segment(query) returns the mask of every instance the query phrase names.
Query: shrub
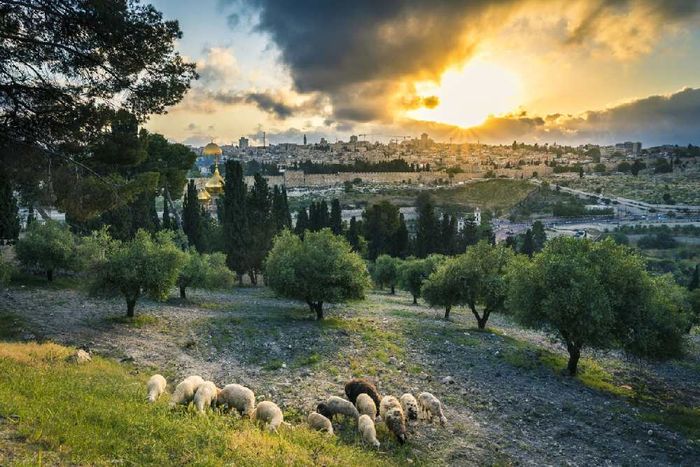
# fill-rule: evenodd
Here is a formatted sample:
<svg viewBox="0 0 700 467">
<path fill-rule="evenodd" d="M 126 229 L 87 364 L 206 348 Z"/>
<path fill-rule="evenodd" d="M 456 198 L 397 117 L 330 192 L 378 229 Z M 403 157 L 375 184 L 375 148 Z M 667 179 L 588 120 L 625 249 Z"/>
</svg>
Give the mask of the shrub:
<svg viewBox="0 0 700 467">
<path fill-rule="evenodd" d="M 335 235 L 327 228 L 317 232 L 306 231 L 303 241 L 287 229 L 275 238 L 273 246 L 265 262 L 265 272 L 268 284 L 274 291 L 283 296 L 305 301 L 316 315 L 317 319 L 323 319 L 323 302 L 341 302 L 346 300 L 363 298 L 365 290 L 370 286 L 369 274 L 364 263 L 358 254 L 352 251 L 349 243 L 343 238 Z"/>
<path fill-rule="evenodd" d="M 235 278 L 234 274 L 229 270 L 226 264 L 226 255 L 222 253 L 206 254 L 200 254 L 194 249 L 190 249 L 187 254 L 184 264 L 179 274 L 177 281 L 177 285 L 180 291 L 180 297 L 186 299 L 186 288 L 191 287 L 208 289 L 225 288 L 233 285 Z"/>
<path fill-rule="evenodd" d="M 521 324 L 550 331 L 557 335 L 566 346 L 569 354 L 568 368 L 569 374 L 576 374 L 578 361 L 583 347 L 620 347 L 636 355 L 664 357 L 679 353 L 682 343 L 681 333 L 687 326 L 686 312 L 678 291 L 668 278 L 654 278 L 645 270 L 643 259 L 630 248 L 615 244 L 610 238 L 596 243 L 586 240 L 560 237 L 552 240 L 530 261 L 521 257 L 511 262 L 507 276 L 509 286 L 508 309 Z"/>
<path fill-rule="evenodd" d="M 75 238 L 68 228 L 69 227 L 50 220 L 45 223 L 34 222 L 29 225 L 25 236 L 18 241 L 16 247 L 16 255 L 21 264 L 28 268 L 35 268 L 45 271 L 47 279 L 51 283 L 55 271 L 61 269 L 70 269 L 75 266 L 74 261 Z"/>
<path fill-rule="evenodd" d="M 1 251 L 0 253 L 0 285 L 5 285 L 9 283 L 14 269 L 11 263 L 3 259 Z"/>
<path fill-rule="evenodd" d="M 166 299 L 170 290 L 175 285 L 180 271 L 185 261 L 185 255 L 173 242 L 173 231 L 160 231 L 153 237 L 143 230 L 139 230 L 133 240 L 124 243 L 120 242 L 114 242 L 104 260 L 96 266 L 96 272 L 93 284 L 93 290 L 122 294 L 126 300 L 127 310 L 127 317 L 133 317 L 136 302 L 144 294 L 160 300 Z"/>
</svg>

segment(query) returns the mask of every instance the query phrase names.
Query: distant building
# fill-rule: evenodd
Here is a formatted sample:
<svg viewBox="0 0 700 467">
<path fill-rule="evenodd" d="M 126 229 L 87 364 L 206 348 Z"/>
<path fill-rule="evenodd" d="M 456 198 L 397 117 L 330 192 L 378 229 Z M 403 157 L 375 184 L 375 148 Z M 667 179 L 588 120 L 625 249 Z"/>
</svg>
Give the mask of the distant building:
<svg viewBox="0 0 700 467">
<path fill-rule="evenodd" d="M 353 134 L 350 138 L 350 143 L 352 144 L 356 144 L 358 141 L 358 136 L 354 135 Z"/>
<path fill-rule="evenodd" d="M 615 146 L 616 151 L 629 156 L 637 156 L 641 154 L 642 144 L 641 142 L 628 142 L 621 143 L 617 143 Z"/>
<path fill-rule="evenodd" d="M 249 146 L 249 139 L 244 137 L 241 137 L 239 140 L 239 148 L 242 149 L 247 149 Z"/>
<path fill-rule="evenodd" d="M 303 145 L 306 146 L 307 144 L 307 137 L 305 133 L 303 136 Z"/>
</svg>

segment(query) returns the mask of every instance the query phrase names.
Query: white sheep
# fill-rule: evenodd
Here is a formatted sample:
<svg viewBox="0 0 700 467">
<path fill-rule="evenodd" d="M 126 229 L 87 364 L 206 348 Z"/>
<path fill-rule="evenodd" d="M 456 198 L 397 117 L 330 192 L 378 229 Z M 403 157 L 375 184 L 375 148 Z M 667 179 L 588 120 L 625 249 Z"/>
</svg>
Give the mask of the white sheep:
<svg viewBox="0 0 700 467">
<path fill-rule="evenodd" d="M 229 410 L 235 408 L 242 417 L 247 417 L 252 418 L 255 407 L 255 396 L 252 390 L 244 386 L 237 384 L 230 384 L 225 386 L 218 394 L 217 403 L 220 405 L 226 405 Z"/>
<path fill-rule="evenodd" d="M 359 413 L 356 407 L 349 401 L 340 397 L 332 396 L 324 402 L 317 405 L 317 412 L 332 420 L 335 415 L 339 414 L 347 416 L 357 420 L 359 419 Z"/>
<path fill-rule="evenodd" d="M 199 413 L 204 413 L 207 406 L 214 408 L 217 401 L 217 396 L 220 391 L 214 383 L 210 381 L 206 381 L 199 386 L 194 397 L 194 405 Z"/>
<path fill-rule="evenodd" d="M 308 417 L 308 423 L 311 428 L 318 431 L 325 431 L 332 436 L 334 433 L 332 424 L 330 420 L 326 417 L 316 412 L 311 412 Z"/>
<path fill-rule="evenodd" d="M 200 376 L 194 375 L 186 378 L 176 386 L 176 387 L 170 402 L 170 406 L 173 407 L 178 404 L 188 405 L 192 401 L 198 388 L 205 381 Z"/>
<path fill-rule="evenodd" d="M 261 421 L 267 424 L 267 429 L 271 432 L 276 432 L 278 427 L 283 423 L 283 414 L 280 408 L 274 403 L 270 401 L 262 401 L 257 406 L 253 413 L 253 419 L 256 420 Z"/>
<path fill-rule="evenodd" d="M 386 426 L 396 437 L 399 443 L 403 444 L 407 440 L 406 420 L 399 400 L 393 396 L 385 396 L 380 403 L 380 414 Z"/>
<path fill-rule="evenodd" d="M 376 431 L 374 422 L 371 416 L 366 414 L 362 414 L 358 421 L 358 429 L 364 441 L 372 445 L 377 448 L 381 447 L 380 446 L 380 442 L 376 439 Z"/>
<path fill-rule="evenodd" d="M 437 397 L 428 392 L 422 392 L 418 397 L 418 402 L 421 413 L 421 418 L 426 419 L 431 423 L 435 417 L 439 418 L 440 424 L 444 427 L 447 420 L 443 412 L 441 403 Z"/>
<path fill-rule="evenodd" d="M 405 393 L 399 399 L 403 410 L 408 420 L 417 420 L 418 416 L 418 403 L 416 399 L 413 395 L 409 393 Z"/>
<path fill-rule="evenodd" d="M 377 410 L 376 405 L 374 401 L 369 395 L 365 393 L 360 393 L 357 397 L 355 404 L 358 411 L 361 415 L 365 414 L 369 416 L 374 420 L 376 418 Z"/>
<path fill-rule="evenodd" d="M 148 394 L 147 399 L 149 403 L 153 403 L 157 401 L 161 394 L 165 391 L 167 383 L 165 378 L 161 374 L 156 374 L 149 379 L 147 383 L 147 392 Z"/>
</svg>

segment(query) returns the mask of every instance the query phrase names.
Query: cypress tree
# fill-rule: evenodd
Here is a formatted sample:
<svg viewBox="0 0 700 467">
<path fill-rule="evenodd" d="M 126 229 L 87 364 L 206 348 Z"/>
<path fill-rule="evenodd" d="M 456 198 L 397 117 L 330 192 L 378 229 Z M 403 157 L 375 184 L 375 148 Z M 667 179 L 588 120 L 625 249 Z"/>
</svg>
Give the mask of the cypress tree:
<svg viewBox="0 0 700 467">
<path fill-rule="evenodd" d="M 346 233 L 346 237 L 349 243 L 352 247 L 353 251 L 359 251 L 360 244 L 359 237 L 359 227 L 355 216 L 352 216 L 349 223 L 349 227 Z"/>
<path fill-rule="evenodd" d="M 18 210 L 17 201 L 14 195 L 10 181 L 4 170 L 0 167 L 0 240 L 13 241 L 17 239 L 20 231 L 20 222 L 18 214 Z"/>
<path fill-rule="evenodd" d="M 435 214 L 432 198 L 428 193 L 422 193 L 417 200 L 418 215 L 416 241 L 416 252 L 418 257 L 425 258 L 430 254 L 438 251 L 437 242 L 439 239 L 439 230 L 438 221 Z"/>
<path fill-rule="evenodd" d="M 392 250 L 391 255 L 397 257 L 404 258 L 408 255 L 409 239 L 409 235 L 404 216 L 401 212 L 399 215 L 399 224 L 397 229 L 396 229 L 392 243 Z"/>
<path fill-rule="evenodd" d="M 312 231 L 316 231 L 320 230 L 319 208 L 316 202 L 312 202 L 309 207 L 308 218 L 309 219 L 308 226 L 308 230 Z"/>
<path fill-rule="evenodd" d="M 278 232 L 286 228 L 291 228 L 291 216 L 289 212 L 286 190 L 283 186 L 281 190 L 276 184 L 273 189 L 272 206 L 272 210 L 275 227 L 275 232 Z"/>
<path fill-rule="evenodd" d="M 317 230 L 320 230 L 324 228 L 330 227 L 330 218 L 328 206 L 325 200 L 323 200 L 317 205 L 318 213 L 318 226 Z"/>
<path fill-rule="evenodd" d="M 309 217 L 306 208 L 300 208 L 297 214 L 296 223 L 294 230 L 296 234 L 303 238 L 305 231 L 309 229 Z"/>
<path fill-rule="evenodd" d="M 188 183 L 183 205 L 183 229 L 188 239 L 189 244 L 201 252 L 203 251 L 202 224 L 202 208 L 200 208 L 197 189 L 193 179 Z"/>
<path fill-rule="evenodd" d="M 332 200 L 331 206 L 330 221 L 330 227 L 332 231 L 336 236 L 342 234 L 342 221 L 341 208 L 339 200 L 337 198 Z"/>
<path fill-rule="evenodd" d="M 528 229 L 525 234 L 524 237 L 520 252 L 527 255 L 528 257 L 532 257 L 535 251 L 535 246 L 532 231 L 531 229 Z"/>
<path fill-rule="evenodd" d="M 546 235 L 543 223 L 540 221 L 535 221 L 532 226 L 532 230 L 534 247 L 534 251 L 538 252 L 542 250 L 546 241 Z"/>
<path fill-rule="evenodd" d="M 249 258 L 248 271 L 252 284 L 257 284 L 257 275 L 261 272 L 264 259 L 271 246 L 272 238 L 275 231 L 275 219 L 272 218 L 272 201 L 270 191 L 266 179 L 260 173 L 256 173 L 254 177 L 254 184 L 247 197 L 247 210 L 249 234 Z"/>
<path fill-rule="evenodd" d="M 226 249 L 228 267 L 236 272 L 241 286 L 244 273 L 250 270 L 250 238 L 246 202 L 247 188 L 244 182 L 242 166 L 240 162 L 230 160 L 225 163 L 226 174 L 224 186 L 223 217 L 224 242 Z"/>
<path fill-rule="evenodd" d="M 700 264 L 699 264 L 695 267 L 688 286 L 689 291 L 692 291 L 700 287 Z"/>
</svg>

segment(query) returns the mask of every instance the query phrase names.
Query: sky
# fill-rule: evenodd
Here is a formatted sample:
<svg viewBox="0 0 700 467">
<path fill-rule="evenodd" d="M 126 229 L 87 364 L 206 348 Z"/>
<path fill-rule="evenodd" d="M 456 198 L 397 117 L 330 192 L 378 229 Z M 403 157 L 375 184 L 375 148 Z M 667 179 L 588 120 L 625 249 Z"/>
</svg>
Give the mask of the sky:
<svg viewBox="0 0 700 467">
<path fill-rule="evenodd" d="M 147 123 L 148 128 L 178 142 L 200 146 L 212 140 L 220 144 L 236 143 L 241 135 L 250 138 L 252 144 L 261 144 L 264 131 L 268 143 L 301 143 L 305 134 L 309 142 L 347 140 L 352 133 L 370 141 L 419 136 L 423 131 L 438 142 L 509 143 L 515 140 L 529 143 L 606 144 L 630 140 L 648 145 L 700 143 L 700 0 L 359 0 L 349 1 L 317 0 L 152 0 L 167 20 L 178 20 L 183 33 L 177 48 L 187 60 L 197 63 L 199 77 L 183 101 Z"/>
</svg>

